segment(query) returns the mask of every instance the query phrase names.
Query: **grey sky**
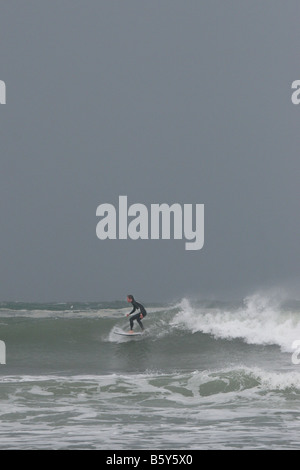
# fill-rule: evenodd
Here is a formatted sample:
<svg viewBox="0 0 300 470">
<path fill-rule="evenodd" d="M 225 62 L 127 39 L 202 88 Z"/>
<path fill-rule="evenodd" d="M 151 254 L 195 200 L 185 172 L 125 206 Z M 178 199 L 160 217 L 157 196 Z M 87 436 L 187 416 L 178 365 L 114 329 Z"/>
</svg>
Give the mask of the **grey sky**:
<svg viewBox="0 0 300 470">
<path fill-rule="evenodd" d="M 122 299 L 129 291 L 145 301 L 170 300 L 187 295 L 216 296 L 244 295 L 263 287 L 297 282 L 299 276 L 300 248 L 299 180 L 300 170 L 300 107 L 291 104 L 291 82 L 300 78 L 300 38 L 298 1 L 159 1 L 68 1 L 9 1 L 0 5 L 0 79 L 6 82 L 8 104 L 0 106 L 1 136 L 0 208 L 1 224 L 0 300 L 57 301 Z M 130 203 L 205 203 L 205 244 L 201 251 L 185 251 L 183 241 L 100 241 L 96 236 L 96 207 L 105 202 L 117 204 L 118 195 L 127 195 Z"/>
</svg>

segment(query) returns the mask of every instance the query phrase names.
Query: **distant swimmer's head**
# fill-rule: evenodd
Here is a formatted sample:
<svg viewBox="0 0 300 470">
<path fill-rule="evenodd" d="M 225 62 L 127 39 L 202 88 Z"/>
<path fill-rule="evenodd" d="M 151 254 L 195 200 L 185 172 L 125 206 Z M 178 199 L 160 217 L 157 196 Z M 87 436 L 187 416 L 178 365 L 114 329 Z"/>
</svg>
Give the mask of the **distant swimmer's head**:
<svg viewBox="0 0 300 470">
<path fill-rule="evenodd" d="M 134 299 L 133 295 L 129 295 L 131 294 L 127 295 L 127 302 L 132 302 Z"/>
</svg>

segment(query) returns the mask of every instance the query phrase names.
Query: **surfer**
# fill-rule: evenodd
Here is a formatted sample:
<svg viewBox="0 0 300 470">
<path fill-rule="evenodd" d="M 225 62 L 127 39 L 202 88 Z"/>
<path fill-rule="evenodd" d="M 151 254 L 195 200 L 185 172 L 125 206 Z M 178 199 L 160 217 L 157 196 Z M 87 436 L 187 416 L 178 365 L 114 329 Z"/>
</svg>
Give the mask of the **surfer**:
<svg viewBox="0 0 300 470">
<path fill-rule="evenodd" d="M 144 330 L 144 328 L 141 320 L 147 315 L 147 313 L 143 305 L 139 303 L 134 299 L 133 295 L 127 295 L 127 302 L 131 303 L 133 307 L 132 311 L 126 315 L 129 316 L 137 310 L 139 310 L 139 312 L 131 317 L 130 318 L 130 329 L 129 333 L 133 333 L 133 323 L 135 319 L 138 323 L 141 329 Z"/>
</svg>

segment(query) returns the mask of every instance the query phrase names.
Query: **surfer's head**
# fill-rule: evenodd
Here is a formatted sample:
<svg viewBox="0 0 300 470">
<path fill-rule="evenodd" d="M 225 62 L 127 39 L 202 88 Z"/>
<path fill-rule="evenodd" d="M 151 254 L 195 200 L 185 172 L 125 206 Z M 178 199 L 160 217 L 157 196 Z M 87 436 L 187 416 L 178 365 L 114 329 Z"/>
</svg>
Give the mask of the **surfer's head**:
<svg viewBox="0 0 300 470">
<path fill-rule="evenodd" d="M 127 295 L 127 302 L 132 302 L 134 299 L 133 295 L 129 295 L 131 294 Z"/>
</svg>

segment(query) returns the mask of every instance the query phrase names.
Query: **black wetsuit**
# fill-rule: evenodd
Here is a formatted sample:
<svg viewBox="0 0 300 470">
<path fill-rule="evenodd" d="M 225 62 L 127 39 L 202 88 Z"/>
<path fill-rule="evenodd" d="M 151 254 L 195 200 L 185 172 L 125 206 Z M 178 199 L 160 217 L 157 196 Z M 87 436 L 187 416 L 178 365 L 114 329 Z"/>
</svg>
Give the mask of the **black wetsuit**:
<svg viewBox="0 0 300 470">
<path fill-rule="evenodd" d="M 144 315 L 143 316 L 143 319 L 147 314 L 147 313 L 143 305 L 135 301 L 135 299 L 133 299 L 131 303 L 132 303 L 133 308 L 131 312 L 128 314 L 130 315 L 136 311 L 138 309 L 141 311 L 131 317 L 130 318 L 130 325 L 131 331 L 133 328 L 133 324 L 134 320 L 138 320 L 137 321 L 142 330 L 145 330 L 141 321 L 140 314 Z"/>
</svg>

